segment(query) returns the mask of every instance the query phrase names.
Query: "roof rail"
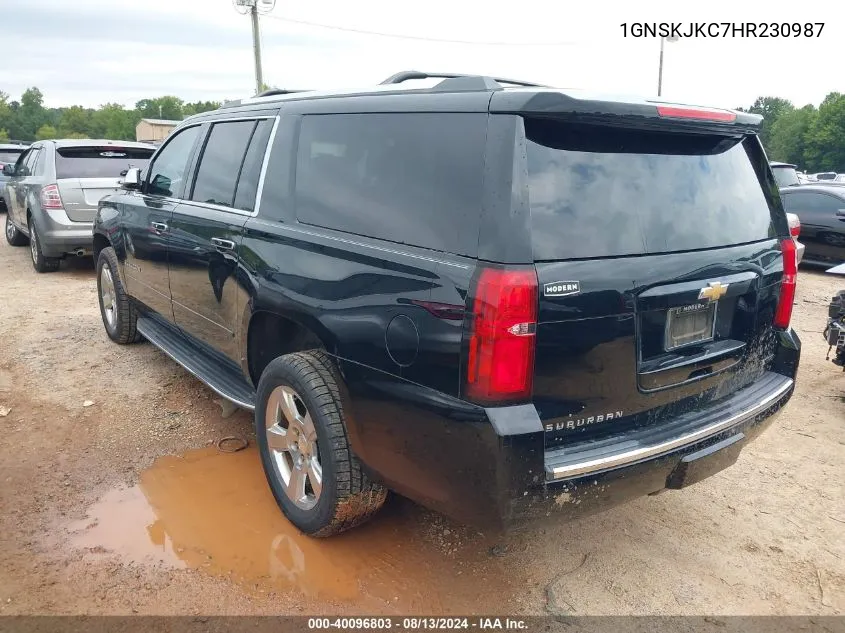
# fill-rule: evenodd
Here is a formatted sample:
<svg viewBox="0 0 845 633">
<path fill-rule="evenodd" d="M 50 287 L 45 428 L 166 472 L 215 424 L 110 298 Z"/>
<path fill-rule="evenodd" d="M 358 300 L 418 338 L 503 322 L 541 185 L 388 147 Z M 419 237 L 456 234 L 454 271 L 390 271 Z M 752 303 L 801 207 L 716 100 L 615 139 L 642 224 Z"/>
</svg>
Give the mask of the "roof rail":
<svg viewBox="0 0 845 633">
<path fill-rule="evenodd" d="M 269 89 L 268 89 L 254 96 L 258 97 L 263 97 L 289 94 L 301 92 L 305 92 L 305 90 L 297 90 L 275 89 Z"/>
<path fill-rule="evenodd" d="M 409 80 L 435 78 L 445 79 L 432 89 L 445 91 L 458 90 L 489 89 L 502 89 L 501 84 L 529 87 L 549 87 L 544 85 L 520 80 L 516 80 L 498 77 L 493 77 L 452 73 L 428 73 L 417 71 L 403 71 L 390 76 L 380 84 L 383 85 L 398 84 Z"/>
</svg>

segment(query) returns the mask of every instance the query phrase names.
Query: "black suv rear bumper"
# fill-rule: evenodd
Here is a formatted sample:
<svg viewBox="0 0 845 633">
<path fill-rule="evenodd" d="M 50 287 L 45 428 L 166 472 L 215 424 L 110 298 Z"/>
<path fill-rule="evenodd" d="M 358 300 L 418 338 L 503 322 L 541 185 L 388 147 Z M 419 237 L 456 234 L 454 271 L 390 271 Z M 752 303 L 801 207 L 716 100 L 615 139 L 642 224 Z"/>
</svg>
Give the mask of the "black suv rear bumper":
<svg viewBox="0 0 845 633">
<path fill-rule="evenodd" d="M 778 333 L 774 356 L 758 380 L 702 411 L 689 412 L 658 428 L 582 445 L 546 450 L 543 428 L 533 404 L 485 410 L 436 392 L 405 383 L 385 382 L 382 374 L 366 376 L 361 367 L 341 362 L 349 389 L 344 395 L 348 430 L 353 447 L 373 477 L 397 492 L 463 522 L 485 527 L 506 528 L 515 524 L 551 516 L 567 520 L 598 512 L 638 497 L 693 484 L 733 464 L 742 448 L 772 423 L 793 393 L 801 342 L 792 330 Z"/>
</svg>

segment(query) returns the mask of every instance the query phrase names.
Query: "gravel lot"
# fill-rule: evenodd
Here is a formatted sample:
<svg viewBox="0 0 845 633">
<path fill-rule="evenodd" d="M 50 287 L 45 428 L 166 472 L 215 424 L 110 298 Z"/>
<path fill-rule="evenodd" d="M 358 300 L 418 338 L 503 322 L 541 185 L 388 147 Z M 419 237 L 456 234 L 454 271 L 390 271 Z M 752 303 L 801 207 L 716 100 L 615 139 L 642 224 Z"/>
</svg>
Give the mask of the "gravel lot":
<svg viewBox="0 0 845 633">
<path fill-rule="evenodd" d="M 506 536 L 478 533 L 395 496 L 372 524 L 332 540 L 314 541 L 297 534 L 275 508 L 252 445 L 251 416 L 239 411 L 227 416 L 214 394 L 149 344 L 119 347 L 107 340 L 98 312 L 91 260 L 68 261 L 57 274 L 36 275 L 25 248 L 16 249 L 0 244 L 0 416 L 0 474 L 0 614 L 462 613 L 689 614 L 841 614 L 845 606 L 845 374 L 824 359 L 826 347 L 821 335 L 828 299 L 843 281 L 815 272 L 801 271 L 794 323 L 804 343 L 797 393 L 775 425 L 745 450 L 734 467 L 690 489 L 646 498 L 576 523 L 544 525 Z M 237 454 L 219 454 L 213 442 L 229 434 L 248 438 L 252 446 Z"/>
</svg>

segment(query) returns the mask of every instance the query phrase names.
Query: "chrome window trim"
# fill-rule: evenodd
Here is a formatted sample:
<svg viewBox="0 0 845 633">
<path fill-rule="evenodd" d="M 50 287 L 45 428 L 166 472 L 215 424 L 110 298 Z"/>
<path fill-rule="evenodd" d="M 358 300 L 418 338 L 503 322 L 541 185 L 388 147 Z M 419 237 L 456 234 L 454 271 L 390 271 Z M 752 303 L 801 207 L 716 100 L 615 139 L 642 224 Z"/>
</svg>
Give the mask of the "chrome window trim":
<svg viewBox="0 0 845 633">
<path fill-rule="evenodd" d="M 768 408 L 794 387 L 794 381 L 790 379 L 779 388 L 749 408 L 725 419 L 679 437 L 649 446 L 645 446 L 587 461 L 560 466 L 546 466 L 547 481 L 551 481 L 588 475 L 600 471 L 624 466 L 686 446 L 714 435 L 757 415 Z"/>
<path fill-rule="evenodd" d="M 254 121 L 275 119 L 270 133 L 261 166 L 256 193 L 255 207 L 251 212 L 223 205 L 192 200 L 187 198 L 182 199 L 176 198 L 170 198 L 185 205 L 231 213 L 246 217 L 254 217 L 258 215 L 263 187 L 269 160 L 270 153 L 279 124 L 280 115 L 266 115 L 250 117 L 240 117 L 221 119 L 211 119 L 203 122 L 213 124 L 227 122 Z M 202 155 L 197 162 L 197 171 L 202 160 Z"/>
<path fill-rule="evenodd" d="M 276 116 L 275 121 L 269 136 L 259 176 L 254 209 L 250 216 L 253 217 L 257 216 L 260 210 L 261 202 L 263 195 L 263 190 L 271 152 L 273 147 L 281 116 Z"/>
</svg>

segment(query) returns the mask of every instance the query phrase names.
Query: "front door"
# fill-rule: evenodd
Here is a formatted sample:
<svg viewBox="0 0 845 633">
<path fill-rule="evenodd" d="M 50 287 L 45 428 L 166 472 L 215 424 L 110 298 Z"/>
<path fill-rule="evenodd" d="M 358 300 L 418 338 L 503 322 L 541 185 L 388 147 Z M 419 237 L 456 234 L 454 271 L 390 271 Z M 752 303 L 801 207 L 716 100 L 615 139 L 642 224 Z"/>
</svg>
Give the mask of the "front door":
<svg viewBox="0 0 845 633">
<path fill-rule="evenodd" d="M 242 229 L 253 207 L 258 176 L 263 159 L 272 119 L 263 119 L 215 123 L 209 129 L 190 190 L 174 212 L 170 226 L 169 258 L 170 284 L 175 321 L 181 329 L 238 363 L 240 356 L 237 333 L 238 310 L 244 306 L 244 295 L 237 282 L 237 276 Z"/>
<path fill-rule="evenodd" d="M 173 135 L 154 157 L 147 171 L 147 176 L 141 190 L 137 193 L 125 196 L 126 201 L 123 208 L 126 245 L 125 275 L 128 293 L 170 322 L 174 322 L 168 274 L 167 249 L 171 231 L 170 225 L 174 210 L 183 194 L 189 162 L 193 155 L 200 131 L 200 126 L 192 126 L 184 129 Z"/>
</svg>

